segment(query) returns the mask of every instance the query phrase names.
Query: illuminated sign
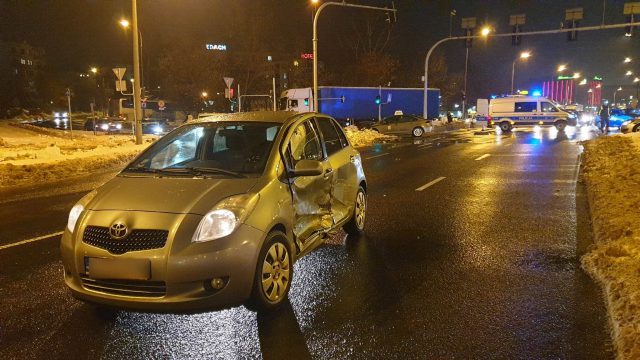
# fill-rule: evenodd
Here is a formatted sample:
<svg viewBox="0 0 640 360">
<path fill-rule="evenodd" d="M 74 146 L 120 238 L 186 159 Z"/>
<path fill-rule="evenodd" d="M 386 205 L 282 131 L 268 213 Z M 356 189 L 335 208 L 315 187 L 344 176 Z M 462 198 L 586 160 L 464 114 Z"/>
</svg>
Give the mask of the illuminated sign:
<svg viewBox="0 0 640 360">
<path fill-rule="evenodd" d="M 300 55 L 301 59 L 309 59 L 309 60 L 313 59 L 313 53 L 303 53 Z"/>
<path fill-rule="evenodd" d="M 572 80 L 576 78 L 573 76 L 564 76 L 562 75 L 557 77 L 558 80 Z"/>
<path fill-rule="evenodd" d="M 205 48 L 208 50 L 226 51 L 227 49 L 227 45 L 225 44 L 205 44 Z"/>
<path fill-rule="evenodd" d="M 593 80 L 600 81 L 602 81 L 602 77 L 596 76 L 594 76 Z"/>
</svg>

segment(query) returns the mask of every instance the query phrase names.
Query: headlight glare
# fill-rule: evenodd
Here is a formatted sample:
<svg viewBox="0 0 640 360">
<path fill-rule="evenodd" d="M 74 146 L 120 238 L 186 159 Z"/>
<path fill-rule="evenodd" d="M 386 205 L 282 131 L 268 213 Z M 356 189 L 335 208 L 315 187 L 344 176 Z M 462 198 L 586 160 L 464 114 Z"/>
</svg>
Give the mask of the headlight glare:
<svg viewBox="0 0 640 360">
<path fill-rule="evenodd" d="M 625 121 L 624 122 L 623 121 L 621 125 L 623 126 L 627 126 L 626 125 L 630 124 L 631 121 Z"/>
<path fill-rule="evenodd" d="M 67 227 L 69 231 L 73 232 L 74 229 L 78 219 L 81 214 L 84 210 L 84 206 L 80 204 L 75 204 L 72 208 L 69 214 L 68 220 Z"/>
<path fill-rule="evenodd" d="M 255 194 L 247 194 L 243 195 L 238 195 L 230 197 L 222 201 L 203 217 L 198 226 L 191 241 L 196 242 L 205 242 L 221 238 L 230 235 L 238 226 L 244 222 L 254 209 L 259 199 L 259 195 Z"/>
</svg>

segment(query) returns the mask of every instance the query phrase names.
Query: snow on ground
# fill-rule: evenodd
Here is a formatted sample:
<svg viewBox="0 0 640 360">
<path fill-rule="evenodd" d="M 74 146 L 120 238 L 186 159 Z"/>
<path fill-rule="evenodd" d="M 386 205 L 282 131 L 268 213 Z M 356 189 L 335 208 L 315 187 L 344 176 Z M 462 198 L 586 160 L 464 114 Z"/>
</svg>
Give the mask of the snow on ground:
<svg viewBox="0 0 640 360">
<path fill-rule="evenodd" d="M 136 146 L 131 136 L 119 135 L 115 136 L 101 134 L 95 137 L 92 132 L 74 131 L 74 141 L 68 132 L 37 127 L 29 125 L 16 125 L 3 122 L 0 125 L 0 189 L 22 185 L 48 182 L 90 173 L 95 171 L 118 167 L 122 166 L 150 144 L 156 138 L 152 136 L 145 136 L 145 143 Z"/>
<path fill-rule="evenodd" d="M 359 130 L 356 126 L 349 126 L 344 128 L 345 133 L 351 144 L 355 147 L 360 147 L 373 145 L 375 143 L 386 142 L 396 140 L 398 137 L 394 136 L 382 134 L 374 130 L 366 129 Z"/>
<path fill-rule="evenodd" d="M 586 184 L 593 226 L 595 245 L 582 259 L 583 268 L 602 285 L 605 294 L 612 330 L 612 334 L 619 359 L 640 359 L 640 219 L 638 212 L 640 205 L 640 133 L 633 134 L 603 137 L 586 142 L 583 160 L 583 178 Z"/>
</svg>

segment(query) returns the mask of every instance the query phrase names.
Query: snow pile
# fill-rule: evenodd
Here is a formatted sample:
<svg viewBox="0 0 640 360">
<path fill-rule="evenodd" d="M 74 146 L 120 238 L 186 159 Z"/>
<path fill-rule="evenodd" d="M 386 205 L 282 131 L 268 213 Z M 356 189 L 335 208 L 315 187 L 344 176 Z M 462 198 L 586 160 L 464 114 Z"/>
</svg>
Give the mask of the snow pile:
<svg viewBox="0 0 640 360">
<path fill-rule="evenodd" d="M 603 137 L 585 143 L 583 178 L 587 187 L 595 240 L 595 246 L 582 259 L 583 268 L 602 285 L 607 301 L 607 305 L 612 327 L 612 335 L 620 359 L 640 359 L 640 220 L 637 215 L 640 204 L 640 133 L 635 133 L 630 135 Z"/>
<path fill-rule="evenodd" d="M 376 143 L 384 142 L 396 140 L 398 138 L 395 136 L 382 134 L 374 130 L 368 129 L 364 129 L 360 130 L 355 126 L 349 126 L 344 128 L 346 135 L 350 142 L 352 146 L 357 147 L 361 147 L 368 146 L 372 145 Z"/>
<path fill-rule="evenodd" d="M 71 140 L 67 133 L 59 131 L 28 126 L 11 126 L 5 123 L 0 123 L 0 183 L 0 189 L 13 186 L 48 182 L 72 177 L 110 168 L 116 168 L 122 166 L 144 149 L 156 138 L 152 136 L 145 136 L 145 143 L 141 145 L 136 145 L 130 136 L 115 136 L 103 135 L 95 136 L 90 132 L 74 131 L 74 140 Z"/>
</svg>

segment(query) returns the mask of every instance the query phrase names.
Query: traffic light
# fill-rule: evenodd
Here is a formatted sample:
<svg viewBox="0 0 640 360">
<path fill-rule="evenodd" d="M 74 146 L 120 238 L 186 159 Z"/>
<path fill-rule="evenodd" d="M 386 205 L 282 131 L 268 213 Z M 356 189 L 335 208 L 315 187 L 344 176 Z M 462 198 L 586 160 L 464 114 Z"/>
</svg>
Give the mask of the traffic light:
<svg viewBox="0 0 640 360">
<path fill-rule="evenodd" d="M 464 31 L 465 36 L 468 37 L 472 36 L 477 24 L 477 21 L 475 17 L 470 17 L 468 18 L 462 18 L 461 25 L 461 27 Z M 471 38 L 467 38 L 466 40 L 465 38 L 465 47 L 467 48 L 471 48 L 472 44 L 472 40 Z"/>
<path fill-rule="evenodd" d="M 466 48 L 471 48 L 472 46 L 472 38 L 468 38 L 465 40 L 465 44 Z M 465 36 L 469 37 L 473 35 L 472 33 L 472 29 L 466 29 L 465 32 L 466 32 Z"/>
<path fill-rule="evenodd" d="M 309 106 L 309 98 L 305 98 L 304 100 L 304 104 L 305 106 Z"/>
<path fill-rule="evenodd" d="M 569 29 L 574 29 L 578 28 L 580 20 L 583 20 L 583 8 L 574 8 L 570 9 L 566 9 L 565 15 L 566 27 Z M 568 41 L 576 41 L 578 33 L 576 30 L 567 32 Z"/>
<path fill-rule="evenodd" d="M 623 12 L 625 16 L 625 21 L 630 24 L 636 21 L 640 18 L 640 2 L 631 2 L 629 3 L 625 3 Z M 625 36 L 629 37 L 633 36 L 635 31 L 634 26 L 629 25 L 625 27 Z"/>
<path fill-rule="evenodd" d="M 376 105 L 380 105 L 381 103 L 381 96 L 379 95 L 377 95 L 375 99 L 375 103 Z"/>
<path fill-rule="evenodd" d="M 522 36 L 518 34 L 522 32 L 522 27 L 525 23 L 526 18 L 525 14 L 519 14 L 517 15 L 511 15 L 509 22 L 512 27 L 512 33 L 516 34 L 512 36 L 512 45 L 516 46 L 521 44 Z"/>
</svg>

